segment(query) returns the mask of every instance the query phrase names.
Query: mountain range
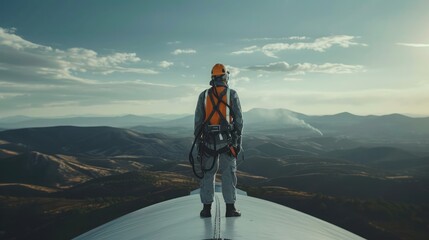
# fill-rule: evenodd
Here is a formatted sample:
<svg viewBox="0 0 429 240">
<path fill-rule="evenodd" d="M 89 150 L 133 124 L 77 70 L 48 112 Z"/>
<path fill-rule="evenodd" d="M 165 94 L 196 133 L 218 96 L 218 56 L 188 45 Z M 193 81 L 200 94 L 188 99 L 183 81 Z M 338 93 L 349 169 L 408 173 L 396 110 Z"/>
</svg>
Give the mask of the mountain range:
<svg viewBox="0 0 429 240">
<path fill-rule="evenodd" d="M 280 203 L 321 218 L 370 239 L 423 239 L 427 238 L 429 190 L 429 145 L 427 135 L 428 118 L 412 118 L 400 115 L 372 116 L 358 116 L 347 113 L 325 116 L 310 116 L 282 109 L 254 109 L 245 113 L 244 162 L 239 155 L 238 170 L 239 186 L 253 196 Z M 0 220 L 0 238 L 28 239 L 34 237 L 43 238 L 68 239 L 111 219 L 149 204 L 186 194 L 198 186 L 187 159 L 192 139 L 192 116 L 180 116 L 174 119 L 165 116 L 159 119 L 152 117 L 125 116 L 117 118 L 71 118 L 80 122 L 89 126 L 61 126 L 64 119 L 51 119 L 54 126 L 44 127 L 10 128 L 14 123 L 23 126 L 45 122 L 24 117 L 1 119 L 0 126 L 9 129 L 0 131 L 0 209 L 2 213 Z M 19 221 L 29 227 L 24 231 L 12 223 Z M 126 123 L 124 128 L 106 126 L 110 125 Z M 90 126 L 98 122 L 100 126 Z M 80 228 L 69 228 L 76 225 Z"/>
<path fill-rule="evenodd" d="M 373 139 L 397 137 L 417 139 L 427 139 L 429 135 L 429 117 L 413 118 L 398 114 L 394 114 L 378 116 L 373 115 L 363 116 L 354 115 L 346 112 L 333 115 L 313 116 L 291 111 L 286 109 L 267 109 L 257 108 L 243 113 L 246 131 L 257 133 L 262 132 L 263 134 L 272 133 L 276 133 L 278 129 L 288 129 L 288 133 L 293 137 L 298 136 L 316 136 L 321 135 L 336 136 L 340 135 L 354 137 Z M 174 118 L 175 116 L 170 117 L 125 115 L 126 116 L 108 117 L 80 117 L 58 118 L 34 118 L 23 116 L 0 118 L 0 128 L 6 129 L 27 128 L 70 125 L 73 126 L 107 126 L 125 128 L 141 127 L 152 128 L 151 132 L 163 132 L 168 133 L 174 129 L 181 128 L 189 130 L 193 128 L 193 116 L 191 115 Z M 151 131 L 148 128 L 144 131 Z"/>
</svg>

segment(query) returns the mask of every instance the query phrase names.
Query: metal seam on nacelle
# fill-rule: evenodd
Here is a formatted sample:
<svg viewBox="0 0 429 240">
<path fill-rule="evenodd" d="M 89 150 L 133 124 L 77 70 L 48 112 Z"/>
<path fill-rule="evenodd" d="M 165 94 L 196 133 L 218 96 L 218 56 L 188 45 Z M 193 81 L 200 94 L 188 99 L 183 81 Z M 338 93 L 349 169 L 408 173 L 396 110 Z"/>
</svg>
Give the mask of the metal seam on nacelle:
<svg viewBox="0 0 429 240">
<path fill-rule="evenodd" d="M 221 220 L 220 207 L 220 203 L 219 198 L 217 194 L 215 194 L 215 217 L 214 228 L 214 232 L 213 239 L 222 239 L 220 238 L 221 226 Z"/>
</svg>

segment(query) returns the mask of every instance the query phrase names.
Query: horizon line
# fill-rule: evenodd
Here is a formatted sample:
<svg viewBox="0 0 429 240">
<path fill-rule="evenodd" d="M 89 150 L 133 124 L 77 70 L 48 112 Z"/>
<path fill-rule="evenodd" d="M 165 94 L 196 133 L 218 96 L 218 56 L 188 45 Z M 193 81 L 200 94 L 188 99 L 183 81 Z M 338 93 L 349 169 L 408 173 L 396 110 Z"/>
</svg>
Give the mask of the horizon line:
<svg viewBox="0 0 429 240">
<path fill-rule="evenodd" d="M 24 118 L 52 119 L 71 118 L 77 118 L 82 117 L 86 118 L 97 117 L 101 117 L 105 118 L 112 117 L 116 117 L 135 116 L 142 117 L 163 118 L 156 115 L 165 115 L 166 117 L 178 116 L 178 118 L 194 115 L 193 113 L 171 113 L 159 112 L 161 113 L 139 114 L 132 113 L 114 114 L 86 114 L 78 115 L 74 114 L 64 115 L 49 116 L 31 115 L 15 114 L 17 115 L 8 115 L 0 118 L 0 119 L 17 118 L 19 117 Z M 367 114 L 359 114 L 353 113 L 349 111 L 345 111 L 333 113 L 317 114 L 310 114 L 292 110 L 285 108 L 268 108 L 256 107 L 242 112 L 245 113 L 259 109 L 266 110 L 280 110 L 289 111 L 293 113 L 306 115 L 309 116 L 331 116 L 343 114 L 351 114 L 351 115 L 364 117 L 371 116 L 379 116 L 398 115 L 402 115 L 407 117 L 416 118 L 422 118 L 429 117 L 429 114 L 405 113 L 395 112 L 389 113 Z"/>
</svg>

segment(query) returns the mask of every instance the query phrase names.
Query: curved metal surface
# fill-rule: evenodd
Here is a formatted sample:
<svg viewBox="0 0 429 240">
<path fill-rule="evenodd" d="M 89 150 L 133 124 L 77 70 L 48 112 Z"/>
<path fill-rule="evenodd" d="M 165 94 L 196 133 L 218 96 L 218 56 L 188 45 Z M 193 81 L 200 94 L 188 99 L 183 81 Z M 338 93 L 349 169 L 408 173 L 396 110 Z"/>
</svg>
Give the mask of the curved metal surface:
<svg viewBox="0 0 429 240">
<path fill-rule="evenodd" d="M 99 239 L 157 239 L 231 239 L 235 240 L 246 239 L 288 239 L 325 240 L 363 239 L 358 236 L 343 229 L 311 216 L 284 206 L 271 202 L 243 195 L 237 195 L 237 208 L 241 210 L 243 216 L 235 218 L 225 218 L 225 207 L 221 193 L 216 192 L 215 202 L 212 211 L 212 218 L 202 219 L 198 216 L 201 209 L 200 199 L 198 194 L 177 198 L 150 206 L 128 214 L 96 228 L 75 238 L 76 240 Z"/>
</svg>

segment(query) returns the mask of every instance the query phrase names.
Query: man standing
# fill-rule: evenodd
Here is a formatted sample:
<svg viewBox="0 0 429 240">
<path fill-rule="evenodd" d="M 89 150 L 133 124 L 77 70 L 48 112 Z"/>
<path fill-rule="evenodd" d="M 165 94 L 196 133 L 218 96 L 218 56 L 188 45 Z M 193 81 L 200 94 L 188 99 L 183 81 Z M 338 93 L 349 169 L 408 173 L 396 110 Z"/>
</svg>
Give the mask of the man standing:
<svg viewBox="0 0 429 240">
<path fill-rule="evenodd" d="M 242 113 L 239 98 L 236 91 L 228 88 L 229 74 L 224 65 L 218 63 L 213 66 L 211 74 L 210 88 L 202 92 L 199 96 L 195 114 L 195 124 L 194 133 L 195 137 L 199 139 L 198 149 L 199 153 L 199 158 L 203 171 L 203 175 L 200 184 L 200 195 L 203 206 L 200 216 L 204 218 L 211 217 L 211 205 L 214 199 L 215 177 L 218 170 L 222 173 L 222 191 L 226 207 L 226 217 L 237 217 L 242 215 L 235 207 L 237 178 L 236 175 L 236 158 L 241 149 L 241 137 L 243 125 Z"/>
</svg>

